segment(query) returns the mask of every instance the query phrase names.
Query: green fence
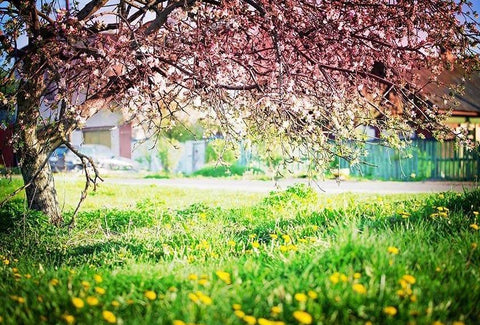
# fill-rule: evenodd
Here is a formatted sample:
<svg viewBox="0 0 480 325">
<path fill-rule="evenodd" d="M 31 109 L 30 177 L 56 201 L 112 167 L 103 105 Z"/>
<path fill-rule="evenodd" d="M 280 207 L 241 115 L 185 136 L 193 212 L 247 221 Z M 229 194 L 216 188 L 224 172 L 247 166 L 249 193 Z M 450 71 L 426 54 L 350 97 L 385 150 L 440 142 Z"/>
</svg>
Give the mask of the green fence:
<svg viewBox="0 0 480 325">
<path fill-rule="evenodd" d="M 480 157 L 479 150 L 469 151 L 464 148 L 456 146 L 455 142 L 440 142 L 429 140 L 414 140 L 409 148 L 401 151 L 382 146 L 376 143 L 369 143 L 367 146 L 369 154 L 364 160 L 365 164 L 350 167 L 350 174 L 356 176 L 388 180 L 407 180 L 430 179 L 463 180 L 467 180 L 471 181 L 478 180 L 480 176 Z M 349 167 L 348 162 L 341 160 L 340 165 L 341 168 Z"/>
</svg>

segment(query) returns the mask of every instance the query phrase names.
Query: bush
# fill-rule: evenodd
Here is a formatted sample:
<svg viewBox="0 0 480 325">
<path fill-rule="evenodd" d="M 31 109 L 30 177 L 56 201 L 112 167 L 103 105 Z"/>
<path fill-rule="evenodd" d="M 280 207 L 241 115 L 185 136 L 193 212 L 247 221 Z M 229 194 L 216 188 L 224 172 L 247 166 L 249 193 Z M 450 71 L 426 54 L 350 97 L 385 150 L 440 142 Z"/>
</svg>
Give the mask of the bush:
<svg viewBox="0 0 480 325">
<path fill-rule="evenodd" d="M 263 170 L 259 169 L 260 168 L 241 166 L 237 165 L 225 166 L 208 166 L 194 172 L 192 176 L 218 177 L 239 176 L 243 176 L 247 172 L 251 172 L 254 174 L 264 174 Z"/>
<path fill-rule="evenodd" d="M 239 147 L 231 143 L 227 143 L 224 139 L 216 139 L 208 143 L 206 150 L 206 163 L 213 162 L 217 162 L 221 160 L 226 163 L 232 164 L 236 161 L 239 154 Z"/>
</svg>

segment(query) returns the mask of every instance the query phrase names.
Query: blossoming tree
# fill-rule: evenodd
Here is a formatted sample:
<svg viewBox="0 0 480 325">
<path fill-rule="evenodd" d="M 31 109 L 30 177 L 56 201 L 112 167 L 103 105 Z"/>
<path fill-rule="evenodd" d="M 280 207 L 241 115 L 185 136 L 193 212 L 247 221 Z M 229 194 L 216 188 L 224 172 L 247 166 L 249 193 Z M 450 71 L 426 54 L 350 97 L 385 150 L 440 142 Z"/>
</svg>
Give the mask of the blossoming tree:
<svg viewBox="0 0 480 325">
<path fill-rule="evenodd" d="M 419 95 L 426 84 L 434 82 L 443 70 L 461 66 L 468 73 L 478 64 L 477 44 L 479 37 L 475 15 L 468 1 L 448 0 L 192 0 L 87 0 L 77 2 L 69 0 L 9 0 L 0 2 L 0 39 L 5 66 L 10 71 L 2 81 L 3 85 L 16 80 L 16 92 L 0 95 L 4 106 L 18 112 L 14 141 L 24 181 L 29 207 L 47 213 L 55 225 L 62 222 L 52 177 L 47 163 L 48 155 L 61 143 L 69 145 L 69 134 L 100 109 L 122 109 L 124 113 L 149 128 L 156 128 L 162 119 L 174 120 L 179 112 L 198 111 L 204 118 L 216 121 L 228 136 L 260 138 L 268 135 L 279 141 L 287 153 L 309 157 L 315 162 L 337 154 L 356 161 L 358 153 L 351 144 L 366 142 L 365 134 L 359 131 L 359 126 L 373 126 L 380 130 L 384 140 L 395 143 L 399 133 L 419 128 L 433 132 L 445 130 L 437 107 L 428 104 L 428 94 Z M 97 181 L 98 174 L 86 168 L 87 186 Z M 429 78 L 419 78 L 419 71 L 429 71 Z M 87 167 L 88 158 L 78 153 Z"/>
</svg>

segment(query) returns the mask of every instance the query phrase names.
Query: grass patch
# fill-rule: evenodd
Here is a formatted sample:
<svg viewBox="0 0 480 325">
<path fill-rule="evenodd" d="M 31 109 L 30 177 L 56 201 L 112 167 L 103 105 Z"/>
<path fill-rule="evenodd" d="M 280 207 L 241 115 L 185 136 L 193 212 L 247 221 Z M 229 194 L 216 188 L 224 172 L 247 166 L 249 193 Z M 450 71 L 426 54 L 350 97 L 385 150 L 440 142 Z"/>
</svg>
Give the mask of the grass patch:
<svg viewBox="0 0 480 325">
<path fill-rule="evenodd" d="M 480 264 L 478 219 L 480 192 L 403 195 L 344 194 L 331 196 L 320 195 L 305 186 L 297 186 L 267 195 L 170 189 L 146 186 L 142 188 L 105 184 L 78 216 L 77 227 L 70 231 L 51 227 L 43 216 L 25 210 L 22 197 L 16 198 L 0 210 L 1 225 L 0 238 L 0 315 L 6 324 L 69 323 L 181 324 L 185 323 L 218 324 L 284 324 L 308 324 L 311 316 L 312 324 L 403 324 L 414 322 L 421 324 L 462 322 L 472 324 L 480 322 Z M 58 187 L 67 200 L 74 198 L 80 184 L 64 183 Z M 127 205 L 118 203 L 129 197 L 136 198 Z M 74 205 L 64 204 L 67 217 Z"/>
</svg>

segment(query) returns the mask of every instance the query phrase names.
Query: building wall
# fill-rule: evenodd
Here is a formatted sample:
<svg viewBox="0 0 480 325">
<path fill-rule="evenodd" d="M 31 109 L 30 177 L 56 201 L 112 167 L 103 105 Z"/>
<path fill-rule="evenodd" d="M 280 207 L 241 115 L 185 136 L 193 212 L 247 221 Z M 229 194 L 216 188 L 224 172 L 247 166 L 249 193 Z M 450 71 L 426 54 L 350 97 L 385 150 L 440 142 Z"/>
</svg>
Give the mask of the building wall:
<svg viewBox="0 0 480 325">
<path fill-rule="evenodd" d="M 131 158 L 131 139 L 132 133 L 130 124 L 125 124 L 121 125 L 123 117 L 121 113 L 102 110 L 87 120 L 84 126 L 81 130 L 77 130 L 72 133 L 71 140 L 73 144 L 78 146 L 84 143 L 95 144 L 102 144 L 108 146 L 116 156 Z M 107 139 L 104 137 L 110 137 Z"/>
</svg>

